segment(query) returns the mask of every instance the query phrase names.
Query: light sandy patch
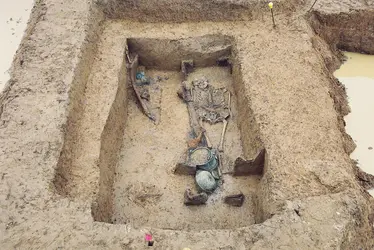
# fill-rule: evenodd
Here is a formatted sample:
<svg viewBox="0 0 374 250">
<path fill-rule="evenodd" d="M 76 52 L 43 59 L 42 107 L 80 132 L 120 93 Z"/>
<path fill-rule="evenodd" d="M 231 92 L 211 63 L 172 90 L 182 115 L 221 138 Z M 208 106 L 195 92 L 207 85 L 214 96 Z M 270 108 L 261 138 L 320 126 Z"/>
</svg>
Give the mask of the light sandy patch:
<svg viewBox="0 0 374 250">
<path fill-rule="evenodd" d="M 14 55 L 17 50 L 23 35 L 33 4 L 34 0 L 19 0 L 15 1 L 1 1 L 0 4 L 0 52 L 1 56 L 0 65 L 0 92 L 4 88 L 5 84 L 9 79 L 9 75 L 8 71 L 11 65 Z"/>
</svg>

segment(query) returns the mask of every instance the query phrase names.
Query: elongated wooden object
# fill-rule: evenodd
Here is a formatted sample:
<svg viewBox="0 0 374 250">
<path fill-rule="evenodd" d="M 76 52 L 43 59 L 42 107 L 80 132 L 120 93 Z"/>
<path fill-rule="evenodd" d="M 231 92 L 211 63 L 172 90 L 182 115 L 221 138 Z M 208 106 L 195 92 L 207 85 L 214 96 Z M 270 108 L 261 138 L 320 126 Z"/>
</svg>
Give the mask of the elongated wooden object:
<svg viewBox="0 0 374 250">
<path fill-rule="evenodd" d="M 136 74 L 139 63 L 139 57 L 136 53 L 135 58 L 131 60 L 131 59 L 127 52 L 126 54 L 128 62 L 127 67 L 129 71 L 130 76 L 130 80 L 133 88 L 135 92 L 137 98 L 141 105 L 143 111 L 145 115 L 149 117 L 152 121 L 156 121 L 156 119 L 148 107 L 145 101 L 142 99 L 140 94 L 138 90 L 135 85 L 136 85 Z"/>
</svg>

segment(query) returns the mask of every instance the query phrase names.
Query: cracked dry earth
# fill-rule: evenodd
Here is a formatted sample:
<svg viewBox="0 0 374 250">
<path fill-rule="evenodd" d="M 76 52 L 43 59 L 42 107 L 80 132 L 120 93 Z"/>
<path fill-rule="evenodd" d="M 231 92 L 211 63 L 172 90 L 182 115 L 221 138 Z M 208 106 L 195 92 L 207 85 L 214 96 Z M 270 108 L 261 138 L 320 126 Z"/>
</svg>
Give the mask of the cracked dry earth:
<svg viewBox="0 0 374 250">
<path fill-rule="evenodd" d="M 13 61 L 11 78 L 0 97 L 0 249 L 149 249 L 144 239 L 146 232 L 153 235 L 155 249 L 314 249 L 374 249 L 374 199 L 364 190 L 372 186 L 373 177 L 361 172 L 349 156 L 356 146 L 345 130 L 343 117 L 349 113 L 345 89 L 332 74 L 344 61 L 340 50 L 374 54 L 374 1 L 332 0 L 318 0 L 312 11 L 307 12 L 314 1 L 294 0 L 273 1 L 276 27 L 274 29 L 266 1 L 248 0 L 136 0 L 110 0 L 86 1 L 36 0 L 24 37 Z M 261 175 L 240 177 L 225 175 L 223 187 L 202 207 L 183 207 L 183 193 L 186 187 L 193 185 L 193 177 L 173 175 L 173 168 L 185 151 L 189 128 L 187 108 L 175 95 L 181 80 L 179 62 L 191 56 L 198 64 L 190 79 L 206 75 L 216 84 L 226 86 L 233 94 L 233 114 L 226 132 L 224 169 L 230 171 L 237 156 L 252 160 L 262 148 L 266 149 L 264 170 Z M 125 53 L 127 48 L 135 51 L 135 43 L 143 65 L 151 76 L 167 76 L 168 80 L 161 82 L 161 124 L 153 124 L 142 114 L 127 76 Z M 232 208 L 222 202 L 222 193 L 241 191 L 247 196 L 242 208 Z M 232 70 L 214 65 L 221 52 L 230 57 Z M 209 128 L 213 143 L 217 144 L 220 129 L 213 126 Z"/>
</svg>

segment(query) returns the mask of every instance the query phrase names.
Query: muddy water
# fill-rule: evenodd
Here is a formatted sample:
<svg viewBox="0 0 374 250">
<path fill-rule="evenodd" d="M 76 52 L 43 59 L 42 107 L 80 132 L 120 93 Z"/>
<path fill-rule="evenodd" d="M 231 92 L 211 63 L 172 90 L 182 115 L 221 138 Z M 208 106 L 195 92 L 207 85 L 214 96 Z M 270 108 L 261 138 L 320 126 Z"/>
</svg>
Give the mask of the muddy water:
<svg viewBox="0 0 374 250">
<path fill-rule="evenodd" d="M 346 86 L 350 106 L 352 112 L 345 117 L 347 133 L 351 135 L 357 146 L 356 150 L 352 153 L 351 158 L 358 160 L 360 168 L 371 174 L 374 174 L 374 117 L 373 113 L 374 109 L 374 100 L 373 96 L 374 90 L 374 56 L 370 55 L 365 55 L 347 52 L 345 54 L 348 59 L 341 67 L 340 69 L 335 72 L 335 76 Z M 368 191 L 374 196 L 374 190 Z"/>
</svg>

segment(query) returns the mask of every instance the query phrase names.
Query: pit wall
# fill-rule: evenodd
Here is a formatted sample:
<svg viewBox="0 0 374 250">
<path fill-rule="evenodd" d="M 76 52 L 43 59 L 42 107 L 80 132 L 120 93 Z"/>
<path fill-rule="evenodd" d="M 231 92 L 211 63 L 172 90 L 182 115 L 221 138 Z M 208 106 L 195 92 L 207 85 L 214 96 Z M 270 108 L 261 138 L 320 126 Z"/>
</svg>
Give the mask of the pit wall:
<svg viewBox="0 0 374 250">
<path fill-rule="evenodd" d="M 113 207 L 113 202 L 114 196 L 113 191 L 113 187 L 120 150 L 123 145 L 123 137 L 127 115 L 127 100 L 128 102 L 127 93 L 128 95 L 127 87 L 128 87 L 126 62 L 124 59 L 118 77 L 118 87 L 116 96 L 110 110 L 105 126 L 101 135 L 101 140 L 99 162 L 100 177 L 99 178 L 99 189 L 96 202 L 93 202 L 92 207 L 92 215 L 95 221 L 100 221 L 110 223 L 112 223 Z"/>
<path fill-rule="evenodd" d="M 192 59 L 195 67 L 206 67 L 216 65 L 218 59 L 227 56 L 231 54 L 231 38 L 228 36 L 218 35 L 206 35 L 198 37 L 193 37 L 174 40 L 166 39 L 134 38 L 130 38 L 127 40 L 129 49 L 131 52 L 139 55 L 139 64 L 148 68 L 175 71 L 180 71 L 181 67 L 181 60 Z"/>
<path fill-rule="evenodd" d="M 260 136 L 259 126 L 251 108 L 251 101 L 249 96 L 242 93 L 246 93 L 245 86 L 242 76 L 242 70 L 239 63 L 234 59 L 239 57 L 234 55 L 231 60 L 233 64 L 233 69 L 234 87 L 235 93 L 237 100 L 238 118 L 238 124 L 241 135 L 244 157 L 248 159 L 254 159 L 260 151 L 264 146 Z"/>
<path fill-rule="evenodd" d="M 108 17 L 112 19 L 122 19 L 133 20 L 143 22 L 174 22 L 197 21 L 219 21 L 217 22 L 228 21 L 251 20 L 256 17 L 258 17 L 269 11 L 263 0 L 210 0 L 206 1 L 196 0 L 98 0 L 97 3 Z M 282 0 L 274 1 L 277 7 L 277 11 L 284 13 L 289 13 L 295 11 L 297 5 L 303 0 L 296 0 L 290 1 Z"/>
<path fill-rule="evenodd" d="M 264 144 L 261 138 L 260 129 L 258 123 L 251 107 L 251 99 L 249 95 L 245 95 L 246 91 L 246 87 L 243 81 L 241 65 L 233 60 L 233 68 L 234 88 L 237 100 L 237 109 L 241 111 L 238 112 L 238 124 L 241 135 L 241 139 L 243 148 L 243 154 L 246 159 L 255 159 L 259 152 L 264 148 Z M 255 192 L 253 199 L 254 205 L 255 223 L 260 223 L 266 220 L 264 213 L 264 210 L 261 203 L 261 199 L 258 192 Z M 263 175 L 267 171 L 269 163 L 268 163 L 266 150 L 265 152 L 265 162 L 264 166 Z M 236 54 L 233 58 L 239 58 Z M 238 52 L 234 50 L 234 55 Z"/>
<path fill-rule="evenodd" d="M 106 39 L 105 34 L 101 34 L 98 44 L 91 71 L 86 82 L 80 86 L 84 90 L 74 96 L 75 97 L 80 109 L 72 111 L 70 115 L 76 119 L 67 121 L 71 123 L 71 128 L 72 136 L 67 132 L 64 149 L 61 156 L 56 173 L 63 173 L 64 182 L 60 184 L 60 189 L 57 181 L 59 176 L 57 174 L 54 183 L 59 194 L 72 198 L 85 200 L 92 198 L 97 193 L 100 175 L 99 166 L 99 160 L 101 140 L 101 135 L 104 128 L 112 105 L 116 96 L 119 80 L 118 75 L 121 70 L 125 43 L 123 39 Z M 70 161 L 63 161 L 67 158 Z"/>
<path fill-rule="evenodd" d="M 345 59 L 341 51 L 360 52 L 358 53 L 374 54 L 374 10 L 361 10 L 348 14 L 344 13 L 334 14 L 326 14 L 322 12 L 315 11 L 307 17 L 311 26 L 316 35 L 312 38 L 312 45 L 321 55 L 326 66 L 325 73 L 330 77 L 330 90 L 329 94 L 334 101 L 335 110 L 337 110 L 339 127 L 343 136 L 345 152 L 349 155 L 353 152 L 356 146 L 352 138 L 345 132 L 345 125 L 344 116 L 348 115 L 350 111 L 345 86 L 338 81 L 333 75 L 334 71 L 339 68 Z"/>
<path fill-rule="evenodd" d="M 344 117 L 350 112 L 350 108 L 348 102 L 345 86 L 339 82 L 337 78 L 334 77 L 333 72 L 341 66 L 343 59 L 343 57 L 340 51 L 330 47 L 330 45 L 322 38 L 316 34 L 316 35 L 311 38 L 311 42 L 314 49 L 321 55 L 321 59 L 325 66 L 323 69 L 324 73 L 329 77 L 329 94 L 332 99 L 334 103 L 334 107 L 338 115 L 337 118 L 340 130 L 343 136 L 344 143 L 343 143 L 345 152 L 349 155 L 353 152 L 356 146 L 352 138 L 346 133 L 345 128 L 345 124 Z"/>
<path fill-rule="evenodd" d="M 101 23 L 104 19 L 104 14 L 95 9 L 92 9 L 92 18 L 96 20 L 90 24 L 85 41 L 84 48 L 82 48 L 79 62 L 74 71 L 74 78 L 68 94 L 69 100 L 67 111 L 67 121 L 63 128 L 64 137 L 64 141 L 58 162 L 55 169 L 54 186 L 58 194 L 65 196 L 69 195 L 71 191 L 71 187 L 69 183 L 71 180 L 71 169 L 73 152 L 76 150 L 74 141 L 78 138 L 77 124 L 84 110 L 84 100 L 83 98 L 86 86 L 97 51 L 97 42 L 102 32 Z"/>
<path fill-rule="evenodd" d="M 313 12 L 310 17 L 310 22 L 316 33 L 324 39 L 331 46 L 333 51 L 339 50 L 369 54 L 374 54 L 374 10 L 359 10 L 351 13 L 325 14 L 321 12 Z"/>
<path fill-rule="evenodd" d="M 365 11 L 361 10 L 348 14 L 344 13 L 334 14 L 327 14 L 315 11 L 311 14 L 307 18 L 315 34 L 311 40 L 313 47 L 320 55 L 325 66 L 324 70 L 326 75 L 328 75 L 330 80 L 329 89 L 329 93 L 334 102 L 334 106 L 337 113 L 338 124 L 342 135 L 344 148 L 347 158 L 355 150 L 356 145 L 351 137 L 346 131 L 344 117 L 349 114 L 350 109 L 346 92 L 345 87 L 333 74 L 341 65 L 345 59 L 341 51 L 347 51 L 370 54 L 374 54 L 374 11 L 367 10 Z M 361 212 L 360 216 L 357 220 L 360 226 L 355 235 L 356 242 L 352 241 L 352 235 L 345 234 L 343 243 L 341 244 L 342 249 L 352 249 L 357 247 L 357 242 L 368 242 L 367 237 L 372 237 L 374 230 L 374 206 L 373 199 L 366 191 L 365 185 L 370 184 L 366 182 L 362 183 L 362 175 L 366 180 L 370 180 L 372 176 L 362 171 L 354 160 L 351 160 L 352 173 L 360 185 L 362 195 L 366 199 Z M 374 244 L 372 242 L 367 245 Z"/>
</svg>

